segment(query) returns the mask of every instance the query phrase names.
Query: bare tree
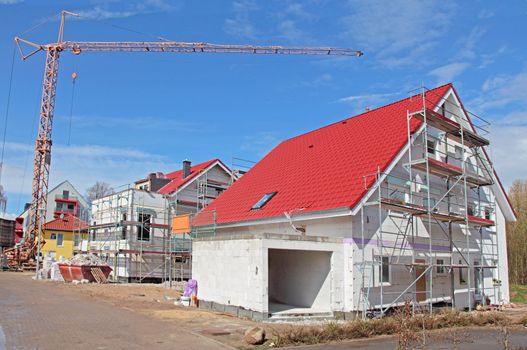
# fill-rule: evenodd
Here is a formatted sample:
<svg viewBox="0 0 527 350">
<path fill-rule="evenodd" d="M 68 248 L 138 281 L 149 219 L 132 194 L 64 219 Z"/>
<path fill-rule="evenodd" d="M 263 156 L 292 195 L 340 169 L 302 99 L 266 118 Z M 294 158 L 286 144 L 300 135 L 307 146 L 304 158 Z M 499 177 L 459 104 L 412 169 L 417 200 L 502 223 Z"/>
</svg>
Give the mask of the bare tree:
<svg viewBox="0 0 527 350">
<path fill-rule="evenodd" d="M 512 185 L 509 191 L 509 197 L 517 214 L 517 222 L 507 224 L 507 247 L 509 267 L 509 279 L 512 284 L 527 284 L 527 180 L 515 180 Z"/>
<path fill-rule="evenodd" d="M 97 181 L 93 186 L 89 187 L 86 191 L 86 196 L 90 204 L 93 200 L 101 198 L 111 194 L 114 193 L 114 189 L 107 183 L 102 181 Z"/>
</svg>

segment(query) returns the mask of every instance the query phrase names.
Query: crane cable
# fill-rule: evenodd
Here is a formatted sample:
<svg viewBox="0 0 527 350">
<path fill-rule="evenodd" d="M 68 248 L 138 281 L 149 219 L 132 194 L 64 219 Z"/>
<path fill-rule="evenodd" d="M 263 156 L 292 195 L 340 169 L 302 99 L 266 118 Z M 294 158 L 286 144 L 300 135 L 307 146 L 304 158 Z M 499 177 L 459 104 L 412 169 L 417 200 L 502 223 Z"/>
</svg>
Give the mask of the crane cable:
<svg viewBox="0 0 527 350">
<path fill-rule="evenodd" d="M 8 124 L 8 120 L 10 108 L 11 97 L 13 77 L 15 61 L 16 47 L 13 47 L 13 51 L 12 58 L 10 74 L 9 85 L 6 106 L 5 118 L 4 125 L 3 136 L 1 153 L 0 164 L 0 187 L 2 182 L 2 176 L 4 161 L 5 148 L 7 131 Z"/>
<path fill-rule="evenodd" d="M 73 115 L 74 102 L 75 92 L 75 84 L 77 75 L 75 71 L 75 67 L 74 66 L 74 71 L 71 76 L 72 78 L 72 90 L 70 104 L 70 114 L 69 119 L 68 138 L 67 145 L 70 146 L 71 136 L 72 123 Z"/>
</svg>

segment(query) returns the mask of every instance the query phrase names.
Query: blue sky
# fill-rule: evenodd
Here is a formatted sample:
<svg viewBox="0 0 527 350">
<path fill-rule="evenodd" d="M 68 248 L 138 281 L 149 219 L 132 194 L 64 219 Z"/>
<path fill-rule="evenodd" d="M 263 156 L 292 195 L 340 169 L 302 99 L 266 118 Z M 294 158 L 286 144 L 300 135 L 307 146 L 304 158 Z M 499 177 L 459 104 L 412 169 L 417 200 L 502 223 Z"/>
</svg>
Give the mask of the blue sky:
<svg viewBox="0 0 527 350">
<path fill-rule="evenodd" d="M 132 182 L 153 171 L 170 171 L 179 168 L 182 160 L 188 157 L 195 163 L 218 157 L 230 165 L 234 156 L 257 161 L 282 140 L 383 104 L 406 97 L 409 91 L 424 84 L 430 88 L 452 80 L 467 108 L 492 122 L 492 152 L 496 168 L 507 187 L 527 171 L 527 1 L 508 1 L 505 7 L 489 1 L 333 1 L 327 0 L 283 1 L 171 1 L 167 0 L 127 1 L 78 1 L 0 0 L 0 125 L 4 125 L 13 50 L 13 37 L 40 23 L 46 22 L 21 37 L 40 43 L 56 41 L 59 12 L 64 9 L 80 13 L 81 19 L 67 18 L 65 40 L 108 41 L 155 41 L 159 37 L 180 41 L 201 41 L 215 43 L 346 47 L 365 51 L 364 57 L 335 57 L 216 54 L 178 54 L 84 53 L 78 56 L 62 54 L 53 135 L 54 142 L 50 186 L 68 179 L 82 192 L 98 179 L 116 186 Z M 41 53 L 24 62 L 16 54 L 7 127 L 4 163 L 1 181 L 8 194 L 8 213 L 17 214 L 30 199 L 33 153 L 45 55 Z M 73 104 L 71 75 L 77 73 Z"/>
</svg>

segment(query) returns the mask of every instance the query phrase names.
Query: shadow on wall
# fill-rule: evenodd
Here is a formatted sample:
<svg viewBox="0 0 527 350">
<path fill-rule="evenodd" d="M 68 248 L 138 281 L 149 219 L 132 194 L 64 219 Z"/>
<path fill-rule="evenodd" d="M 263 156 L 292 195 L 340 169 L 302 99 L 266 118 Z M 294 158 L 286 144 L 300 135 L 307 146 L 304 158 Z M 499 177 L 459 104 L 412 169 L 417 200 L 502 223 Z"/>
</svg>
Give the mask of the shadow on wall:
<svg viewBox="0 0 527 350">
<path fill-rule="evenodd" d="M 269 249 L 268 254 L 268 264 L 269 302 L 275 304 L 283 304 L 296 307 L 305 308 L 330 309 L 330 283 L 329 279 L 331 267 L 331 252 L 298 250 L 273 249 Z"/>
</svg>

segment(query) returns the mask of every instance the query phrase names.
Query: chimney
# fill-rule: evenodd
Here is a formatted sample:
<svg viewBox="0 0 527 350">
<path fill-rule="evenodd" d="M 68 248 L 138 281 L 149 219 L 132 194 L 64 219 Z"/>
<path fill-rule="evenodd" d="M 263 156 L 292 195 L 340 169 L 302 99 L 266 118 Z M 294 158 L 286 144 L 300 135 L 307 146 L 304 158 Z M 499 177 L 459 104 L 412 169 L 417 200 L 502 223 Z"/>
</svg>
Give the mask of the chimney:
<svg viewBox="0 0 527 350">
<path fill-rule="evenodd" d="M 191 171 L 191 161 L 187 159 L 183 161 L 183 169 L 182 167 L 183 178 L 185 178 L 189 176 Z"/>
</svg>

